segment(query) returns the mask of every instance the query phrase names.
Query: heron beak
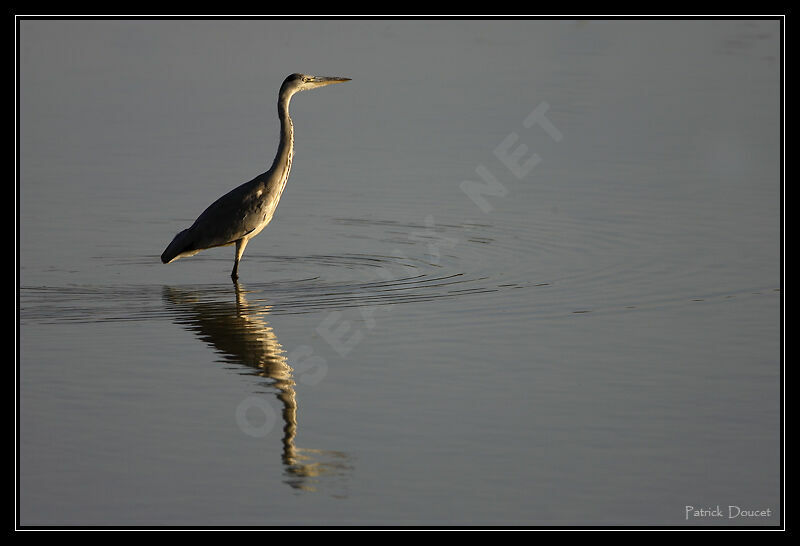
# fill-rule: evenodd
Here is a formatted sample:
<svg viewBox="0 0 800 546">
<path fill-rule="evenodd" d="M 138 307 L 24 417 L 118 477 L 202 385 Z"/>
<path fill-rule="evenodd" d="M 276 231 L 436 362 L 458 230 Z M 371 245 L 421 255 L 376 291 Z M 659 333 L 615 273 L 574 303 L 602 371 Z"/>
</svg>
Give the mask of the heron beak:
<svg viewBox="0 0 800 546">
<path fill-rule="evenodd" d="M 332 84 L 340 83 L 352 80 L 351 78 L 343 77 L 315 77 L 311 80 L 315 87 L 320 87 Z"/>
</svg>

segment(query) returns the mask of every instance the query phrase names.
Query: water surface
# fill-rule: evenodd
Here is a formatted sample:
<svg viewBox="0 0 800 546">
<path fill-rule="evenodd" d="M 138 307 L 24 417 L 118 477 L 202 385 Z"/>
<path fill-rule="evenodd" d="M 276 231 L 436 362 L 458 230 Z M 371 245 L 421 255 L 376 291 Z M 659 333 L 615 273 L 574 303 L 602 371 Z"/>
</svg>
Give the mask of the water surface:
<svg viewBox="0 0 800 546">
<path fill-rule="evenodd" d="M 20 26 L 19 343 L 19 512 L 21 525 L 404 526 L 435 525 L 777 525 L 780 517 L 780 29 L 777 21 L 22 21 Z M 297 147 L 292 175 L 272 224 L 247 246 L 237 285 L 229 281 L 233 249 L 214 249 L 165 266 L 158 258 L 166 244 L 215 198 L 269 167 L 277 142 L 276 94 L 283 77 L 294 71 L 352 76 L 349 83 L 296 96 L 292 105 Z M 686 506 L 771 510 L 764 518 L 689 517 Z"/>
</svg>

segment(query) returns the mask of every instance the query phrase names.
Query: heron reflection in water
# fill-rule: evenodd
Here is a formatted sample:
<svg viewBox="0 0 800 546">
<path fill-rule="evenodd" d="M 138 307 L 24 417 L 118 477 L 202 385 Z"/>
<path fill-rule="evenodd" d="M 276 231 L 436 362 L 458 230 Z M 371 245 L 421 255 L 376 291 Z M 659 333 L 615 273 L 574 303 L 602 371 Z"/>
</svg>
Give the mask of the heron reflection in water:
<svg viewBox="0 0 800 546">
<path fill-rule="evenodd" d="M 195 291 L 164 286 L 163 298 L 176 313 L 176 321 L 212 347 L 228 362 L 246 366 L 254 370 L 254 374 L 269 380 L 269 385 L 277 391 L 276 396 L 280 403 L 283 423 L 282 460 L 289 485 L 297 489 L 316 491 L 322 478 L 340 479 L 352 470 L 348 455 L 338 451 L 299 448 L 294 445 L 298 426 L 294 371 L 290 365 L 285 352 L 272 328 L 263 317 L 269 313 L 269 306 L 260 302 L 252 305 L 247 299 L 246 292 L 239 283 L 234 283 L 235 301 L 219 301 L 217 296 L 230 294 L 229 290 L 211 291 L 207 290 Z"/>
</svg>

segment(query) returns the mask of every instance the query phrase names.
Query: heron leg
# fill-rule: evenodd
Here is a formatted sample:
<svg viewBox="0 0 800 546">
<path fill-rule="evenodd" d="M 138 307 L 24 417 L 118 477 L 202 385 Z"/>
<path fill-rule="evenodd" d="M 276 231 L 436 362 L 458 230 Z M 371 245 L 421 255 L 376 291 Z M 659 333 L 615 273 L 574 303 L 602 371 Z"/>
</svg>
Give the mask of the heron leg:
<svg viewBox="0 0 800 546">
<path fill-rule="evenodd" d="M 236 245 L 235 258 L 234 265 L 231 274 L 231 278 L 234 280 L 238 279 L 238 268 L 239 262 L 246 246 L 248 241 L 248 239 L 243 238 L 236 241 Z"/>
</svg>

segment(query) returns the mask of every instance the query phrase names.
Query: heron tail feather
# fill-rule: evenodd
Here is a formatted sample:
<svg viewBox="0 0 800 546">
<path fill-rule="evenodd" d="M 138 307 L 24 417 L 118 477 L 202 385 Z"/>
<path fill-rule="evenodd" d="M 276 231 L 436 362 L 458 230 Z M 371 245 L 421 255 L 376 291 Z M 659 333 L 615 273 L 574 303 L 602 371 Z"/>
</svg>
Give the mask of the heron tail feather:
<svg viewBox="0 0 800 546">
<path fill-rule="evenodd" d="M 175 236 L 172 241 L 161 255 L 161 259 L 162 263 L 166 264 L 184 256 L 194 254 L 194 253 L 189 235 L 190 229 L 184 229 Z"/>
</svg>

